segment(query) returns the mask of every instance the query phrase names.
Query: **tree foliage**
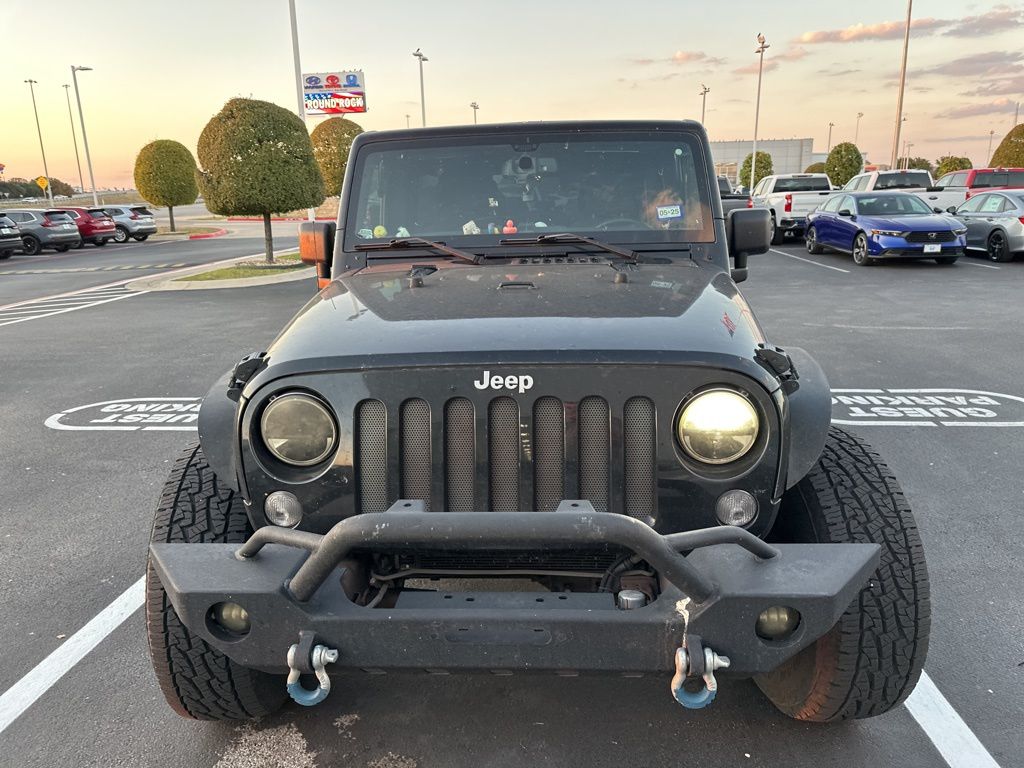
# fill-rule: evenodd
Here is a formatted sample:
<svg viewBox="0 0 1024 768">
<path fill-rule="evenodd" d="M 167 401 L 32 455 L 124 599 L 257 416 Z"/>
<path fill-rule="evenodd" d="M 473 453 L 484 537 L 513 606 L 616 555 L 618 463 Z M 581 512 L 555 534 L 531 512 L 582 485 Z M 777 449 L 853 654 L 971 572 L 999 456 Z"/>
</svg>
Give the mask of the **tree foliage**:
<svg viewBox="0 0 1024 768">
<path fill-rule="evenodd" d="M 825 171 L 832 183 L 840 187 L 844 186 L 849 180 L 861 172 L 863 168 L 863 154 L 853 142 L 841 142 L 831 149 L 825 163 Z"/>
<path fill-rule="evenodd" d="M 897 164 L 897 168 L 913 170 L 923 170 L 933 172 L 933 167 L 930 161 L 922 157 L 899 157 Z"/>
<path fill-rule="evenodd" d="M 826 173 L 825 167 L 825 163 L 821 162 L 816 162 L 818 163 L 813 163 L 805 168 L 804 173 Z"/>
<path fill-rule="evenodd" d="M 327 194 L 337 196 L 340 192 L 348 160 L 351 145 L 355 137 L 364 130 L 353 121 L 339 117 L 335 117 L 322 122 L 314 128 L 311 134 L 313 153 L 321 173 Z"/>
<path fill-rule="evenodd" d="M 990 167 L 1024 167 L 1024 123 L 1014 127 L 1003 139 L 998 146 L 990 161 Z"/>
<path fill-rule="evenodd" d="M 952 172 L 963 170 L 968 170 L 973 167 L 969 158 L 958 156 L 947 155 L 939 158 L 936 162 L 935 177 L 941 177 Z"/>
<path fill-rule="evenodd" d="M 143 147 L 137 155 L 134 170 L 134 180 L 136 188 L 144 199 L 154 205 L 172 207 L 194 203 L 198 195 L 198 191 L 195 178 L 196 164 L 191 152 L 181 143 L 171 140 L 156 140 Z"/>
<path fill-rule="evenodd" d="M 753 153 L 749 153 L 744 160 L 740 170 L 739 179 L 740 185 L 750 189 L 758 183 L 761 179 L 774 173 L 772 157 L 769 153 L 759 150 L 757 153 L 757 159 L 754 179 L 751 183 L 751 168 Z"/>
<path fill-rule="evenodd" d="M 0 198 L 16 200 L 27 197 L 41 197 L 46 194 L 36 183 L 34 179 L 29 180 L 16 177 L 6 181 L 0 181 Z M 73 188 L 65 182 L 54 177 L 50 177 L 49 182 L 54 195 L 63 195 L 72 196 L 74 192 Z"/>
</svg>

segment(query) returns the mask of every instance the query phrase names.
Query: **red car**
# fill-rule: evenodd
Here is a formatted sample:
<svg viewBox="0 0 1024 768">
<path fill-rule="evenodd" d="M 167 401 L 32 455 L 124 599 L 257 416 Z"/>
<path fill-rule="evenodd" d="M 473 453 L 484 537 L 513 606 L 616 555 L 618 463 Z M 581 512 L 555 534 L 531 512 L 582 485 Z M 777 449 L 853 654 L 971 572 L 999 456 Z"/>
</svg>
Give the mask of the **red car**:
<svg viewBox="0 0 1024 768">
<path fill-rule="evenodd" d="M 951 172 L 945 175 L 935 183 L 935 187 L 941 187 L 945 191 L 955 191 L 964 195 L 961 199 L 953 201 L 944 199 L 944 202 L 958 204 L 978 193 L 993 189 L 1024 188 L 1024 168 L 981 168 Z"/>
<path fill-rule="evenodd" d="M 115 237 L 115 222 L 103 208 L 89 208 L 67 207 L 60 209 L 67 212 L 75 221 L 82 239 L 81 244 L 76 247 L 82 248 L 87 241 L 97 246 L 103 246 Z"/>
</svg>

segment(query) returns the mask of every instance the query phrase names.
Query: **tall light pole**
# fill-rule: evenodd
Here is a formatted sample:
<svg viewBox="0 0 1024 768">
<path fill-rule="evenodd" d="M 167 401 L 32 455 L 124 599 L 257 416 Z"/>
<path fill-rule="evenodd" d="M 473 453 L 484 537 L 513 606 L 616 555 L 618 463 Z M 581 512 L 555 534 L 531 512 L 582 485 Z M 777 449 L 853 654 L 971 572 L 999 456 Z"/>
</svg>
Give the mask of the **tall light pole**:
<svg viewBox="0 0 1024 768">
<path fill-rule="evenodd" d="M 750 179 L 749 179 L 751 191 L 756 181 L 757 143 L 759 124 L 759 112 L 763 67 L 763 62 L 764 52 L 771 46 L 766 43 L 766 38 L 759 32 L 757 38 L 759 46 L 755 51 L 759 56 L 759 63 L 757 93 L 755 111 L 755 121 L 752 158 Z"/>
<path fill-rule="evenodd" d="M 421 98 L 421 108 L 422 126 L 425 127 L 426 123 L 425 97 L 423 67 L 424 62 L 429 61 L 426 55 L 423 54 L 418 47 L 412 55 L 419 60 L 419 75 Z"/>
<path fill-rule="evenodd" d="M 900 74 L 897 108 L 891 162 L 892 167 L 896 166 L 898 158 L 897 154 L 900 144 L 900 139 L 907 63 L 912 11 L 912 0 L 908 0 L 907 11 L 907 16 Z"/>
<path fill-rule="evenodd" d="M 702 126 L 705 122 L 706 106 L 706 98 L 711 89 L 703 83 L 701 86 L 702 89 L 700 93 L 702 97 L 702 103 L 701 122 Z"/>
<path fill-rule="evenodd" d="M 859 124 L 861 119 L 865 114 L 862 112 L 858 112 L 856 119 L 855 131 L 854 144 L 858 146 L 859 130 Z"/>
<path fill-rule="evenodd" d="M 479 106 L 477 102 L 473 101 L 468 105 L 472 108 L 473 112 L 474 125 L 476 125 L 478 121 L 477 120 L 477 113 Z"/>
<path fill-rule="evenodd" d="M 992 145 L 995 131 L 990 129 L 990 134 L 987 153 L 986 158 L 986 165 L 989 165 L 991 160 L 992 154 Z"/>
<path fill-rule="evenodd" d="M 904 170 L 909 170 L 910 156 L 910 152 L 914 144 L 908 141 L 907 140 L 906 147 L 905 159 L 904 166 Z"/>
<path fill-rule="evenodd" d="M 83 143 L 87 161 L 87 166 L 90 176 L 90 182 L 94 206 L 99 206 L 98 199 L 87 138 L 86 130 L 84 122 L 84 118 L 77 81 L 77 71 L 91 71 L 92 67 L 78 66 L 71 65 L 71 68 L 80 120 L 80 124 L 83 136 Z"/>
<path fill-rule="evenodd" d="M 406 123 L 406 127 L 409 128 L 410 126 L 410 114 L 406 113 L 408 114 L 405 114 Z"/>
<path fill-rule="evenodd" d="M 835 126 L 834 122 L 830 122 L 828 125 L 829 131 L 828 129 L 827 152 L 830 152 L 831 148 L 832 132 L 833 127 Z"/>
<path fill-rule="evenodd" d="M 308 123 L 304 107 L 304 94 L 299 49 L 299 43 L 297 27 L 295 0 L 289 0 L 289 14 L 294 70 L 297 104 L 297 113 L 305 127 Z M 307 209 L 307 218 L 310 222 L 315 220 L 315 209 L 311 207 Z M 265 222 L 265 235 L 269 243 L 271 235 L 269 222 Z"/>
<path fill-rule="evenodd" d="M 78 150 L 72 111 L 70 101 L 70 85 L 65 83 L 62 87 L 65 89 L 71 127 L 77 167 L 80 179 L 80 190 L 84 193 L 84 183 Z"/>
<path fill-rule="evenodd" d="M 41 152 L 44 168 L 44 172 L 47 182 L 46 193 L 50 200 L 51 205 L 53 201 L 52 188 L 50 180 L 43 142 L 34 92 L 34 85 L 38 82 L 32 79 L 28 79 L 23 82 L 29 84 L 39 139 Z"/>
</svg>

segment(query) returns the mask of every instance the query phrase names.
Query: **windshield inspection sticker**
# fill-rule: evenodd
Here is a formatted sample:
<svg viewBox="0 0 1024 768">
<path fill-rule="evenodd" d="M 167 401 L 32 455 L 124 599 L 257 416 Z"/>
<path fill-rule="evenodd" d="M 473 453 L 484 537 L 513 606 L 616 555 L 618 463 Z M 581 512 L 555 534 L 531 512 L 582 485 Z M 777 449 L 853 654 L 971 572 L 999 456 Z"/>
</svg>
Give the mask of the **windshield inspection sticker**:
<svg viewBox="0 0 1024 768">
<path fill-rule="evenodd" d="M 657 218 L 660 220 L 668 220 L 682 218 L 682 209 L 680 205 L 666 205 L 664 206 L 658 206 L 656 210 L 657 212 Z"/>
<path fill-rule="evenodd" d="M 183 431 L 196 429 L 201 397 L 144 397 L 111 400 L 69 408 L 46 419 L 44 423 L 50 429 L 76 431 L 94 430 L 101 431 Z"/>
<path fill-rule="evenodd" d="M 833 423 L 843 425 L 959 427 L 1024 427 L 1024 397 L 978 390 L 929 388 L 925 389 L 832 389 Z"/>
</svg>

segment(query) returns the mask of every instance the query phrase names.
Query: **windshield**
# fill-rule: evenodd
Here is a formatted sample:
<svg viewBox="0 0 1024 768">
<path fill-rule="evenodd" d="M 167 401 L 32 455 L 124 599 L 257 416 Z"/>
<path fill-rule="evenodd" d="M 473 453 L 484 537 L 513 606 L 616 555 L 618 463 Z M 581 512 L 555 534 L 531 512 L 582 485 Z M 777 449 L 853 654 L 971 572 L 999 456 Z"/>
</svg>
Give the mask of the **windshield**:
<svg viewBox="0 0 1024 768">
<path fill-rule="evenodd" d="M 904 172 L 883 173 L 878 176 L 874 189 L 920 188 L 926 188 L 931 186 L 931 180 L 927 171 L 908 171 Z"/>
<path fill-rule="evenodd" d="M 828 179 L 825 177 L 794 177 L 792 178 L 777 178 L 775 181 L 774 192 L 780 192 L 827 191 L 831 189 Z"/>
<path fill-rule="evenodd" d="M 871 197 L 861 197 L 857 199 L 858 213 L 863 215 L 884 216 L 926 215 L 934 213 L 920 198 L 911 195 L 899 194 L 890 194 Z"/>
<path fill-rule="evenodd" d="M 497 245 L 499 240 L 515 234 L 572 232 L 608 241 L 666 243 L 712 242 L 714 238 L 705 163 L 697 137 L 687 133 L 598 133 L 474 136 L 371 143 L 358 152 L 346 225 L 346 248 L 364 242 L 410 236 L 443 241 L 461 247 Z"/>
</svg>

